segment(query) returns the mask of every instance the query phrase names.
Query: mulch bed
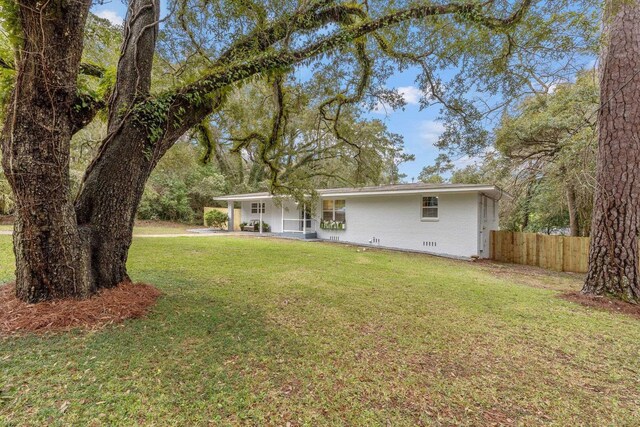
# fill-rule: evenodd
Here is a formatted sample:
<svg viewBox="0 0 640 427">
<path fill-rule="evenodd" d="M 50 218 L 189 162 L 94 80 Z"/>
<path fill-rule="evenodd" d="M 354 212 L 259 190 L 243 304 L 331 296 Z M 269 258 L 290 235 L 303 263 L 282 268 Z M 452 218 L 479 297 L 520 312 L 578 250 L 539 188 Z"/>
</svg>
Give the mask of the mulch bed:
<svg viewBox="0 0 640 427">
<path fill-rule="evenodd" d="M 28 304 L 15 298 L 15 284 L 11 283 L 0 287 L 0 336 L 35 332 L 40 333 L 52 331 L 65 331 L 76 328 L 93 330 L 101 328 L 107 325 L 120 323 L 127 319 L 143 317 L 162 293 L 151 285 L 141 283 L 135 284 L 129 282 L 121 284 L 115 288 L 102 290 L 89 299 L 85 300 L 68 299 L 34 304 Z"/>
<path fill-rule="evenodd" d="M 640 304 L 633 304 L 618 300 L 602 296 L 590 296 L 584 295 L 579 292 L 572 292 L 561 294 L 560 297 L 566 300 L 580 304 L 584 306 L 614 313 L 621 313 L 629 315 L 638 319 L 640 319 Z"/>
</svg>

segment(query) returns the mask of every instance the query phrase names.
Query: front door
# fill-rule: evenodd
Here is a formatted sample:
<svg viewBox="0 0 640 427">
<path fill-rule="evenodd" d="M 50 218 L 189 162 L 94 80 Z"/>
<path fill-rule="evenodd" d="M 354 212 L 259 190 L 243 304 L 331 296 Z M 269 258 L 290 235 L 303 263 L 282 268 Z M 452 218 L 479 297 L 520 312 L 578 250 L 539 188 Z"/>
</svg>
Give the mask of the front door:
<svg viewBox="0 0 640 427">
<path fill-rule="evenodd" d="M 308 209 L 301 209 L 300 212 L 300 231 L 303 231 L 303 227 L 310 231 L 311 227 L 311 215 Z"/>
</svg>

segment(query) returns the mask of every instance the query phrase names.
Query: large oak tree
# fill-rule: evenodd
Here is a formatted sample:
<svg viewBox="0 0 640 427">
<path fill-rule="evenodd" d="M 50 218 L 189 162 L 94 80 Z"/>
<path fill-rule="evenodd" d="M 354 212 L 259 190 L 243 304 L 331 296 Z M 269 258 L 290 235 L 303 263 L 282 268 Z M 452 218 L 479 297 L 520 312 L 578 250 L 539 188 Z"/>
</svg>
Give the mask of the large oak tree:
<svg viewBox="0 0 640 427">
<path fill-rule="evenodd" d="M 162 19 L 158 0 L 130 0 L 124 28 L 123 45 L 107 101 L 81 89 L 78 74 L 103 78 L 111 75 L 93 64 L 82 63 L 84 31 L 92 0 L 2 1 L 3 26 L 10 30 L 15 49 L 14 61 L 2 61 L 16 70 L 13 92 L 5 110 L 2 134 L 2 165 L 15 196 L 16 218 L 14 233 L 17 297 L 29 302 L 66 297 L 87 297 L 101 288 L 112 287 L 128 279 L 126 264 L 135 213 L 148 177 L 163 155 L 181 136 L 222 107 L 230 90 L 254 78 L 271 78 L 300 64 L 331 62 L 331 54 L 356 58 L 351 69 L 358 77 L 328 99 L 322 108 L 335 117 L 343 104 L 359 102 L 370 83 L 374 59 L 391 58 L 402 66 L 415 65 L 423 71 L 418 81 L 426 96 L 458 112 L 470 106 L 445 99 L 435 70 L 455 67 L 477 88 L 494 94 L 523 84 L 534 55 L 539 64 L 547 63 L 568 44 L 561 29 L 584 19 L 567 1 L 534 2 L 530 0 L 470 0 L 448 3 L 437 1 L 366 1 L 359 3 L 328 0 L 217 1 L 187 0 L 173 3 L 171 13 Z M 70 196 L 69 162 L 70 140 L 101 110 L 106 112 L 108 133 L 87 170 L 77 198 Z M 174 73 L 170 89 L 153 90 L 152 79 L 160 34 L 166 34 L 165 45 L 174 45 L 174 54 L 191 45 L 188 58 L 173 59 L 168 55 L 160 55 Z M 453 90 L 464 88 L 466 78 L 448 83 Z M 548 42 L 557 34 L 559 44 Z"/>
</svg>

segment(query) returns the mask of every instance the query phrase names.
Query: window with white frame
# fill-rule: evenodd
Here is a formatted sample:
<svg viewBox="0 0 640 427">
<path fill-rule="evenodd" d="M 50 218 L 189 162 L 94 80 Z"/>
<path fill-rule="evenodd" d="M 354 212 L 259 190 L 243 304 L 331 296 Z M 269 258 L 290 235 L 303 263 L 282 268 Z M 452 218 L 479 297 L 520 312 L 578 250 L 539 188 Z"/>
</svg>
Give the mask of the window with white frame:
<svg viewBox="0 0 640 427">
<path fill-rule="evenodd" d="M 254 214 L 265 213 L 265 204 L 264 202 L 262 203 L 251 203 L 251 213 Z"/>
<path fill-rule="evenodd" d="M 344 224 L 346 223 L 346 200 L 323 200 L 322 207 L 323 205 L 322 218 L 323 221 L 331 221 Z"/>
<path fill-rule="evenodd" d="M 427 196 L 422 198 L 422 210 L 421 215 L 422 219 L 438 219 L 438 197 L 432 196 Z"/>
</svg>

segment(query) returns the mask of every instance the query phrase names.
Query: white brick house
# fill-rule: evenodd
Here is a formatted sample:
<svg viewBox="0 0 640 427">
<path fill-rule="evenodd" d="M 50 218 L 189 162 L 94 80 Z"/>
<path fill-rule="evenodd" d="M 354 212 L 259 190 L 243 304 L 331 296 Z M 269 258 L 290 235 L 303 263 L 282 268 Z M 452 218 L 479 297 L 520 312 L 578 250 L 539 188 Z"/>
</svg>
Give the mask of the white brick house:
<svg viewBox="0 0 640 427">
<path fill-rule="evenodd" d="M 240 203 L 242 222 L 262 221 L 270 226 L 270 233 L 328 240 L 396 249 L 410 250 L 463 258 L 478 257 L 485 258 L 489 256 L 489 231 L 498 229 L 498 205 L 501 199 L 510 196 L 494 185 L 432 184 L 418 183 L 356 188 L 317 189 L 317 202 L 300 205 L 290 199 L 263 193 L 242 194 L 220 197 L 215 200 L 228 202 L 230 218 L 232 217 L 234 204 Z"/>
</svg>

